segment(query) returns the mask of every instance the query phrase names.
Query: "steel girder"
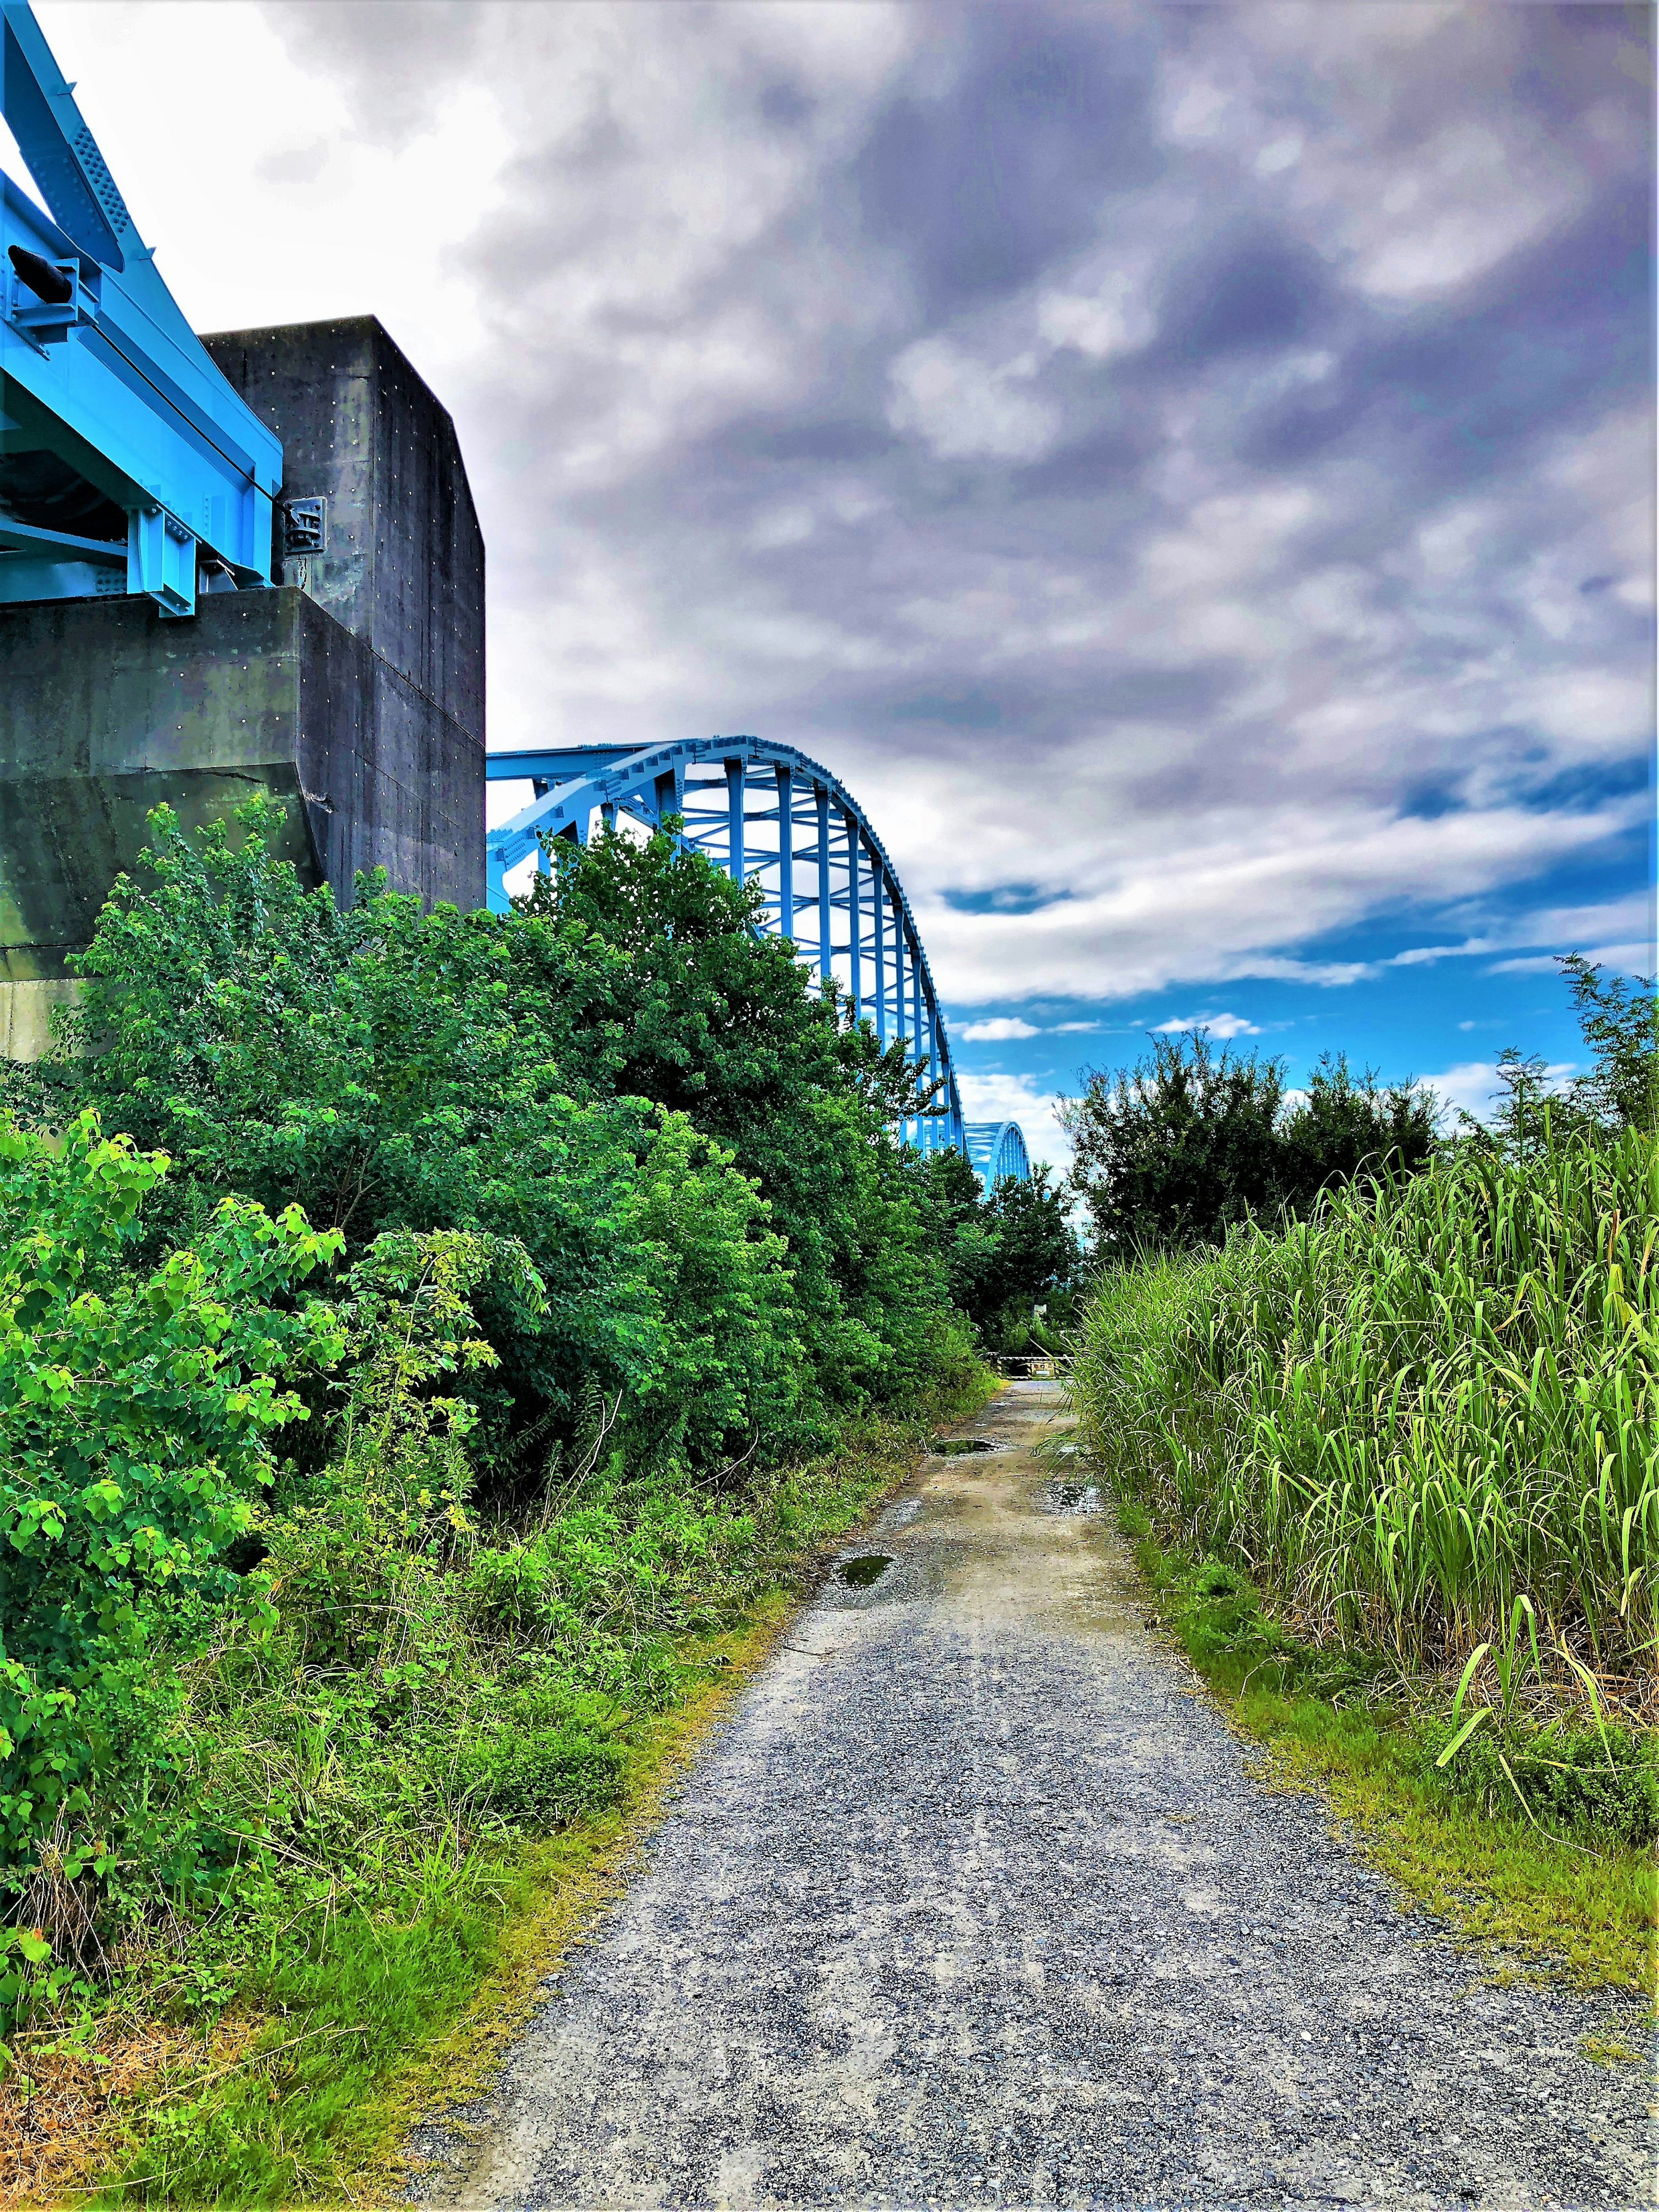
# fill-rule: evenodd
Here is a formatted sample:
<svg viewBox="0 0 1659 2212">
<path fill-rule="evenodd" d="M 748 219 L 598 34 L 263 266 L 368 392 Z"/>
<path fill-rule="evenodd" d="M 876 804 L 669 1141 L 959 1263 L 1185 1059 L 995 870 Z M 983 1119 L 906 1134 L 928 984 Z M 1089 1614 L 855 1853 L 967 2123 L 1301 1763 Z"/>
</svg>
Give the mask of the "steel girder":
<svg viewBox="0 0 1659 2212">
<path fill-rule="evenodd" d="M 971 1164 L 987 1190 L 1008 1177 L 1026 1182 L 1030 1177 L 1030 1163 L 1025 1138 L 1019 1124 L 1011 1121 L 968 1125 L 966 1149 Z"/>
<path fill-rule="evenodd" d="M 595 816 L 611 825 L 623 816 L 653 830 L 671 814 L 682 817 L 684 842 L 739 880 L 757 884 L 763 901 L 763 927 L 790 938 L 819 977 L 833 975 L 882 1044 L 902 1038 L 941 1085 L 934 1110 L 905 1122 L 902 1136 L 922 1151 L 954 1147 L 965 1152 L 987 1187 L 1000 1175 L 1029 1173 L 1024 1138 L 1015 1123 L 967 1124 L 948 1036 L 916 922 L 894 868 L 860 805 L 836 775 L 793 747 L 748 736 L 716 737 L 642 747 L 605 745 L 489 753 L 486 771 L 490 781 L 531 781 L 535 795 L 529 805 L 485 835 L 489 906 L 507 910 L 507 874 L 529 859 L 547 866 L 540 839 L 550 833 L 586 843 Z"/>
<path fill-rule="evenodd" d="M 231 387 L 167 289 L 26 0 L 0 0 L 0 109 L 39 188 L 48 197 L 50 215 L 9 178 L 0 177 L 0 602 L 148 593 L 166 617 L 193 615 L 198 592 L 268 586 L 271 579 L 272 508 L 284 475 L 281 442 Z"/>
</svg>

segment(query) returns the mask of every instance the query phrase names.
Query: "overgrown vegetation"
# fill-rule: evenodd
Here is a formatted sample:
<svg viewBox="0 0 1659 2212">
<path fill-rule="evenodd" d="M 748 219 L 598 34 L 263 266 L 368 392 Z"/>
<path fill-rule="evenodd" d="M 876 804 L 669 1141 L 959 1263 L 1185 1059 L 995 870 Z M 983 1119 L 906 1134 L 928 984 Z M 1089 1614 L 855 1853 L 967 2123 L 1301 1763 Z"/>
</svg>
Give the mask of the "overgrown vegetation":
<svg viewBox="0 0 1659 2212">
<path fill-rule="evenodd" d="M 953 1155 L 920 1156 L 895 1131 L 930 1105 L 926 1076 L 809 985 L 790 948 L 754 930 L 755 897 L 665 836 L 564 848 L 514 915 L 429 913 L 369 882 L 347 914 L 271 857 L 268 810 L 191 842 L 161 811 L 145 874 L 111 895 L 56 1060 L 12 1075 L 0 1174 L 0 2017 L 15 2027 L 14 2112 L 70 2049 L 188 2021 L 195 2054 L 240 2051 L 277 2013 L 317 2081 L 303 2122 L 285 2089 L 262 2136 L 247 2087 L 173 2091 L 143 2133 L 128 2192 L 292 2196 L 297 2155 L 338 2178 L 351 2115 L 416 2016 L 448 2017 L 477 1981 L 537 1842 L 623 1804 L 709 1654 L 908 1466 L 925 1423 L 984 1388 L 975 1340 L 1027 1316 L 1075 1259 L 1054 1193 L 980 1194 Z M 354 2057 L 348 1990 L 380 1978 Z"/>
<path fill-rule="evenodd" d="M 1436 1148 L 1437 1104 L 1429 1091 L 1411 1083 L 1383 1087 L 1370 1069 L 1356 1075 L 1342 1054 L 1323 1056 L 1299 1099 L 1287 1099 L 1284 1060 L 1215 1045 L 1200 1028 L 1183 1035 L 1151 1036 L 1152 1055 L 1118 1073 L 1086 1071 L 1081 1097 L 1062 1103 L 1062 1115 L 1075 1146 L 1071 1188 L 1089 1210 L 1097 1258 L 1111 1261 L 1152 1249 L 1185 1249 L 1224 1239 L 1231 1225 L 1311 1211 L 1322 1194 L 1373 1171 L 1410 1175 L 1427 1164 Z"/>
<path fill-rule="evenodd" d="M 1659 1477 L 1656 1428 L 1659 1309 L 1659 1149 L 1644 1132 L 1604 1141 L 1574 1133 L 1518 1162 L 1483 1146 L 1411 1180 L 1350 1186 L 1279 1235 L 1253 1224 L 1235 1232 L 1222 1251 L 1170 1256 L 1109 1276 L 1091 1307 L 1078 1371 L 1087 1435 L 1182 1546 L 1238 1558 L 1313 1632 L 1383 1644 L 1411 1666 L 1459 1664 L 1484 1639 L 1518 1680 L 1533 1669 L 1532 1645 L 1570 1647 L 1599 1668 L 1633 1678 L 1654 1638 Z"/>
<path fill-rule="evenodd" d="M 1175 1612 L 1200 1664 L 1241 1667 L 1234 1688 L 1281 1699 L 1394 1715 L 1377 1757 L 1420 1795 L 1460 1795 L 1503 1825 L 1618 1856 L 1659 1832 L 1651 1721 L 1659 1596 L 1659 1177 L 1653 1000 L 1576 960 L 1566 964 L 1594 1064 L 1565 1094 L 1548 1095 L 1536 1065 L 1508 1055 L 1503 1105 L 1490 1126 L 1468 1124 L 1419 1169 L 1381 1151 L 1358 1176 L 1324 1191 L 1303 1217 L 1243 1220 L 1210 1245 L 1180 1241 L 1103 1271 L 1087 1304 L 1074 1380 L 1083 1438 L 1175 1574 Z M 1654 1885 L 1645 1880 L 1641 1924 L 1650 1940 Z"/>
</svg>

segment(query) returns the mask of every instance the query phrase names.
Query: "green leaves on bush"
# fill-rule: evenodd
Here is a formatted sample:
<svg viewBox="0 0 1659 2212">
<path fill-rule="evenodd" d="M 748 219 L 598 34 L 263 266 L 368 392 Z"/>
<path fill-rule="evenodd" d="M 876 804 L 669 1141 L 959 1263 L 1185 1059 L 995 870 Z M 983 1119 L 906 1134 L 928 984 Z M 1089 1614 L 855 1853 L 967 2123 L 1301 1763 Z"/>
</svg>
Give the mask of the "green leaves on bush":
<svg viewBox="0 0 1659 2212">
<path fill-rule="evenodd" d="M 1659 1757 L 1652 1735 L 1619 1727 L 1587 1728 L 1559 1722 L 1543 1728 L 1503 1724 L 1472 1734 L 1443 1765 L 1446 1747 L 1455 1741 L 1456 1723 L 1451 1721 L 1426 1729 L 1423 1737 L 1423 1776 L 1443 1792 L 1480 1802 L 1489 1813 L 1524 1814 L 1549 1833 L 1586 1832 L 1638 1850 L 1659 1841 Z"/>
<path fill-rule="evenodd" d="M 496 1274 L 479 1287 L 478 1321 L 501 1364 L 459 1384 L 482 1416 L 470 1449 L 486 1474 L 507 1488 L 536 1480 L 554 1443 L 568 1452 L 594 1396 L 615 1407 L 613 1447 L 702 1468 L 748 1453 L 771 1459 L 821 1439 L 836 1412 L 925 1391 L 952 1314 L 940 1206 L 927 1170 L 894 1143 L 891 1118 L 918 1102 L 918 1073 L 811 987 L 790 945 L 754 933 L 754 896 L 665 835 L 640 847 L 616 836 L 565 849 L 517 914 L 428 912 L 366 878 L 347 913 L 279 860 L 270 801 L 257 800 L 193 841 L 158 809 L 143 879 L 118 882 L 88 953 L 53 1081 L 178 1164 L 150 1232 L 182 1242 L 200 1212 L 229 1190 L 339 1231 L 354 1261 L 386 1232 L 445 1231 L 514 1242 L 540 1289 Z"/>
<path fill-rule="evenodd" d="M 248 1601 L 222 1555 L 252 1524 L 256 1498 L 272 1479 L 274 1436 L 305 1411 L 282 1377 L 333 1364 L 343 1341 L 337 1314 L 318 1301 L 295 1304 L 288 1294 L 340 1249 L 338 1232 L 314 1232 L 292 1206 L 276 1218 L 247 1200 L 225 1198 L 192 1249 L 173 1250 L 146 1270 L 129 1267 L 143 1205 L 167 1174 L 167 1158 L 103 1133 L 88 1111 L 58 1139 L 0 1126 L 0 1869 L 17 1861 L 44 1826 L 84 1807 L 103 1770 L 122 1765 L 136 1785 L 129 1741 L 149 1734 L 170 1693 L 157 1656 L 162 1643 L 210 1637 L 217 1608 Z"/>
<path fill-rule="evenodd" d="M 1284 1060 L 1215 1046 L 1201 1028 L 1182 1036 L 1152 1036 L 1152 1055 L 1117 1073 L 1089 1072 L 1082 1095 L 1063 1109 L 1075 1149 L 1072 1188 L 1089 1206 L 1100 1258 L 1126 1260 L 1140 1251 L 1186 1249 L 1223 1241 L 1231 1228 L 1253 1219 L 1272 1226 L 1284 1212 L 1307 1213 L 1322 1193 L 1364 1176 L 1395 1176 L 1420 1170 L 1435 1151 L 1437 1109 L 1433 1096 L 1410 1083 L 1383 1087 L 1370 1070 L 1355 1076 L 1342 1054 L 1322 1057 L 1299 1100 L 1287 1098 Z"/>
<path fill-rule="evenodd" d="M 271 801 L 191 840 L 162 808 L 140 874 L 115 886 L 49 1066 L 7 1078 L 23 1122 L 0 1122 L 0 1911 L 27 1917 L 49 1875 L 100 1936 L 199 1919 L 186 1972 L 203 2004 L 308 1917 L 362 1911 L 504 1823 L 546 1826 L 616 1796 L 635 1716 L 674 1701 L 677 1632 L 722 1624 L 892 1475 L 892 1456 L 852 1469 L 811 1460 L 860 1410 L 977 1384 L 971 1325 L 952 1300 L 957 1229 L 1012 1283 L 1054 1243 L 1051 1195 L 999 1253 L 1012 1200 L 986 1208 L 895 1140 L 894 1120 L 924 1105 L 928 1079 L 812 987 L 789 945 L 756 934 L 754 897 L 669 836 L 572 848 L 513 915 L 430 911 L 365 878 L 347 912 L 282 863 Z M 0 1961 L 0 2008 L 53 1985 L 18 1937 Z"/>
</svg>

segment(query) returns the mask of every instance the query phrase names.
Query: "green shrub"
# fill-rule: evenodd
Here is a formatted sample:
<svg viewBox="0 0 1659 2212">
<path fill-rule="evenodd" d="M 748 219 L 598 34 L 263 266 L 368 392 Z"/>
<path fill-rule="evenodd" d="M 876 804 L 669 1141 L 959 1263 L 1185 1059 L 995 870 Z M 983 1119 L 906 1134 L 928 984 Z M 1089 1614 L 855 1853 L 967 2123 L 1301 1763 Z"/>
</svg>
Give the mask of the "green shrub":
<svg viewBox="0 0 1659 2212">
<path fill-rule="evenodd" d="M 276 812 L 260 800 L 192 841 L 160 809 L 143 870 L 114 887 L 52 1063 L 6 1079 L 21 1119 L 0 1123 L 0 1912 L 42 1921 L 0 1938 L 0 2013 L 57 2001 L 100 1945 L 142 1978 L 147 1938 L 167 1929 L 167 1999 L 196 2013 L 280 1987 L 286 1943 L 370 1945 L 388 1899 L 426 1912 L 429 1874 L 616 1801 L 637 1723 L 680 1694 L 683 1633 L 726 1626 L 892 1478 L 900 1445 L 866 1410 L 974 1396 L 985 1379 L 968 1319 L 951 1304 L 947 1207 L 934 1169 L 895 1140 L 928 1079 L 809 983 L 790 946 L 756 933 L 754 897 L 669 836 L 564 852 L 536 897 L 512 916 L 422 909 L 368 878 L 346 912 L 274 857 Z"/>
<path fill-rule="evenodd" d="M 1477 1802 L 1492 1814 L 1522 1810 L 1549 1832 L 1584 1832 L 1638 1850 L 1659 1842 L 1659 1764 L 1653 1737 L 1620 1727 L 1586 1728 L 1562 1723 L 1545 1728 L 1507 1728 L 1493 1734 L 1481 1729 L 1464 1741 L 1443 1770 L 1437 1762 L 1457 1733 L 1450 1722 L 1429 1727 L 1423 1735 L 1423 1778 L 1444 1794 Z"/>
<path fill-rule="evenodd" d="M 628 1761 L 626 1738 L 631 1715 L 603 1693 L 573 1693 L 555 1676 L 508 1692 L 467 1741 L 457 1778 L 471 1803 L 532 1829 L 547 1829 L 584 1812 L 602 1809 L 619 1801 Z"/>
<path fill-rule="evenodd" d="M 167 1175 L 167 1158 L 104 1135 L 88 1112 L 56 1139 L 0 1126 L 0 1886 L 15 1887 L 43 1836 L 98 1821 L 122 1852 L 143 1851 L 174 1881 L 191 1879 L 212 1822 L 182 1809 L 169 1830 L 152 1800 L 173 1760 L 167 1726 L 179 1698 L 175 1660 L 222 1634 L 222 1617 L 261 1608 L 266 1583 L 235 1575 L 224 1555 L 252 1528 L 258 1495 L 273 1480 L 272 1438 L 305 1409 L 280 1383 L 286 1371 L 333 1364 L 343 1343 L 337 1315 L 320 1303 L 283 1304 L 290 1289 L 338 1250 L 337 1234 L 313 1232 L 296 1208 L 272 1219 L 259 1206 L 231 1197 L 220 1203 L 192 1249 L 172 1250 L 150 1268 L 129 1267 L 144 1201 Z"/>
<path fill-rule="evenodd" d="M 916 1104 L 917 1071 L 810 986 L 789 945 L 754 931 L 755 896 L 669 836 L 561 848 L 529 901 L 510 915 L 432 909 L 365 878 L 349 912 L 275 856 L 281 811 L 258 799 L 192 840 L 160 808 L 139 877 L 118 881 L 78 968 L 82 991 L 64 1020 L 47 1097 L 78 1099 L 179 1163 L 158 1233 L 179 1229 L 230 1191 L 339 1230 L 354 1261 L 386 1233 L 451 1231 L 521 1247 L 545 1294 L 527 1299 L 510 1274 L 479 1285 L 477 1310 L 500 1368 L 462 1384 L 483 1417 L 472 1455 L 503 1497 L 536 1487 L 556 1445 L 568 1459 L 597 1401 L 632 1465 L 671 1459 L 699 1471 L 748 1453 L 764 1464 L 822 1441 L 837 1409 L 925 1394 L 952 1315 L 945 1244 L 929 1170 L 893 1142 L 893 1122 Z"/>
</svg>

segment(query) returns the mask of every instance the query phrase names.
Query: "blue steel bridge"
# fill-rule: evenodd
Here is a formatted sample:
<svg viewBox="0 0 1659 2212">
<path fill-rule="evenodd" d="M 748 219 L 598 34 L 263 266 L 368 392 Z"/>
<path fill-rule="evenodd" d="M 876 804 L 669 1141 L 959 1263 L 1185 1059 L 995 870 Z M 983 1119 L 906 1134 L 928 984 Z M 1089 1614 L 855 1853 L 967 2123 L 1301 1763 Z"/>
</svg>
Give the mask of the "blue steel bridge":
<svg viewBox="0 0 1659 2212">
<path fill-rule="evenodd" d="M 0 109 L 51 211 L 9 177 L 0 176 L 0 609 L 51 602 L 148 600 L 179 634 L 179 666 L 204 649 L 211 678 L 191 678 L 209 699 L 249 664 L 246 641 L 279 577 L 362 624 L 359 542 L 412 544 L 426 525 L 402 508 L 394 531 L 362 507 L 362 476 L 319 475 L 317 416 L 292 453 L 192 331 L 161 276 L 26 0 L 0 0 Z M 833 975 L 883 1044 L 901 1039 L 938 1082 L 935 1108 L 908 1121 L 903 1133 L 921 1149 L 962 1148 L 985 1182 L 1030 1174 L 1024 1138 L 1016 1123 L 967 1123 L 948 1036 L 912 910 L 884 849 L 855 799 L 830 771 L 790 747 L 738 735 L 641 749 L 621 745 L 489 754 L 489 780 L 529 779 L 532 802 L 486 838 L 490 902 L 506 906 L 505 874 L 538 853 L 540 831 L 586 840 L 593 820 L 684 818 L 685 841 L 763 894 L 765 928 L 790 937 L 826 987 Z M 323 332 L 329 376 L 351 336 L 346 325 L 294 332 L 297 354 L 271 352 L 282 332 L 224 333 L 217 343 L 268 414 L 316 378 L 317 361 L 303 346 Z M 446 694 L 445 714 L 482 716 L 482 629 L 453 597 L 447 612 L 427 623 L 474 640 L 479 684 Z M 142 632 L 128 623 L 118 695 L 143 699 L 128 662 L 149 652 L 171 699 L 181 678 L 154 645 L 147 611 Z M 238 740 L 227 710 L 212 732 L 212 759 L 228 768 Z M 71 926 L 57 908 L 40 925 L 55 946 Z M 112 802 L 94 788 L 84 818 L 102 823 Z M 191 644 L 191 627 L 231 643 L 213 652 Z M 430 590 L 432 574 L 409 573 L 404 588 Z M 224 594 L 253 595 L 235 609 L 207 605 Z M 314 617 L 306 650 L 327 657 Z M 185 767 L 169 754 L 154 764 L 176 778 Z M 457 457 L 459 508 L 471 510 Z"/>
<path fill-rule="evenodd" d="M 792 747 L 749 736 L 726 736 L 636 748 L 624 744 L 492 752 L 486 757 L 490 781 L 530 781 L 531 803 L 485 835 L 489 905 L 499 912 L 508 908 L 506 877 L 528 860 L 548 866 L 541 839 L 550 834 L 585 843 L 596 819 L 612 828 L 623 817 L 653 830 L 671 814 L 683 818 L 684 840 L 738 881 L 756 884 L 764 902 L 763 927 L 791 939 L 820 980 L 832 975 L 882 1045 L 900 1039 L 938 1083 L 934 1109 L 904 1123 L 903 1138 L 924 1152 L 951 1146 L 963 1150 L 986 1188 L 1006 1176 L 1029 1178 L 1028 1147 L 1018 1123 L 966 1121 L 950 1042 L 915 920 L 895 869 L 858 801 L 831 772 Z"/>
</svg>

